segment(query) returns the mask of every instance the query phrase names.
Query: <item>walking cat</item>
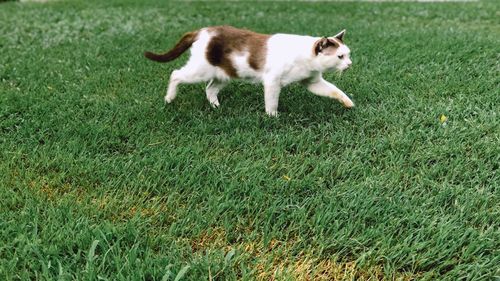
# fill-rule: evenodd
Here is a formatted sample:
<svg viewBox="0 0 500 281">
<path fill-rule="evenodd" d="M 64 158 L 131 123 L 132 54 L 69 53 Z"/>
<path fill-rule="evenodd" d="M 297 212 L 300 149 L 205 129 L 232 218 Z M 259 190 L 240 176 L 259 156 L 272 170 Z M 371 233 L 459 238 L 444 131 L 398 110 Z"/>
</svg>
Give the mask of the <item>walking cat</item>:
<svg viewBox="0 0 500 281">
<path fill-rule="evenodd" d="M 169 104 L 175 99 L 177 92 L 177 86 L 182 83 L 208 82 L 206 89 L 206 96 L 213 107 L 219 107 L 218 92 L 233 78 L 239 78 L 263 83 L 265 100 L 265 112 L 271 116 L 277 116 L 278 103 L 280 91 L 282 87 L 294 82 L 301 82 L 314 94 L 336 99 L 349 109 L 355 105 L 344 92 L 322 78 L 322 73 L 331 70 L 343 71 L 351 65 L 350 50 L 343 42 L 345 30 L 332 37 L 316 37 L 285 34 L 266 35 L 228 26 L 217 26 L 203 28 L 196 31 L 186 33 L 180 40 L 173 49 L 163 54 L 156 54 L 146 51 L 144 55 L 149 59 L 160 62 L 167 62 L 175 59 L 191 47 L 191 55 L 186 65 L 179 69 L 172 71 L 165 100 Z"/>
</svg>

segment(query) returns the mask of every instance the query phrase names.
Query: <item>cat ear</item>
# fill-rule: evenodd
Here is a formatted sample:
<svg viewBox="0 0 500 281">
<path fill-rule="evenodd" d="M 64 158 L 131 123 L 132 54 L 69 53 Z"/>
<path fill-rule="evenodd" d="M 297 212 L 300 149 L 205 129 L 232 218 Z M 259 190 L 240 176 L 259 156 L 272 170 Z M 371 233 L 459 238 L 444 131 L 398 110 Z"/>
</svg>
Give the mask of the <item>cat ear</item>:
<svg viewBox="0 0 500 281">
<path fill-rule="evenodd" d="M 324 49 L 328 47 L 329 43 L 329 41 L 327 37 L 322 37 L 322 38 L 316 41 L 315 44 L 315 54 L 317 55 Z"/>
<path fill-rule="evenodd" d="M 345 29 L 343 30 L 333 37 L 335 38 L 342 42 L 343 42 L 343 38 L 346 31 Z"/>
</svg>

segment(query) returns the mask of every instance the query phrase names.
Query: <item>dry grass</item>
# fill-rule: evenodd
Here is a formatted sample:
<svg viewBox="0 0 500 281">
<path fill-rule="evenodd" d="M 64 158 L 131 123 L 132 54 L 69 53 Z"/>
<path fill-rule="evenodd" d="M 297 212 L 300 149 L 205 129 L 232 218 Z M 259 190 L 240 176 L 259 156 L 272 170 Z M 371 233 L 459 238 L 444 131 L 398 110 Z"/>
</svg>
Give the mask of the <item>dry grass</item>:
<svg viewBox="0 0 500 281">
<path fill-rule="evenodd" d="M 459 3 L 260 2 L 121 0 L 97 1 L 71 1 L 39 3 L 8 1 L 0 4 L 0 263 L 0 280 L 175 280 L 176 276 L 185 280 L 367 280 L 458 279 L 485 280 L 499 277 L 500 254 L 499 137 L 498 50 L 499 43 L 498 1 Z M 182 85 L 175 103 L 165 106 L 162 101 L 169 74 L 187 61 L 187 55 L 167 64 L 155 64 L 143 57 L 144 50 L 167 50 L 184 33 L 202 26 L 228 24 L 265 33 L 289 33 L 322 36 L 347 28 L 346 42 L 352 50 L 353 68 L 341 75 L 329 73 L 324 76 L 352 97 L 357 107 L 347 111 L 335 101 L 314 96 L 299 84 L 285 87 L 280 96 L 280 118 L 266 117 L 261 86 L 234 81 L 220 93 L 221 107 L 215 110 L 207 103 L 203 85 Z"/>
</svg>

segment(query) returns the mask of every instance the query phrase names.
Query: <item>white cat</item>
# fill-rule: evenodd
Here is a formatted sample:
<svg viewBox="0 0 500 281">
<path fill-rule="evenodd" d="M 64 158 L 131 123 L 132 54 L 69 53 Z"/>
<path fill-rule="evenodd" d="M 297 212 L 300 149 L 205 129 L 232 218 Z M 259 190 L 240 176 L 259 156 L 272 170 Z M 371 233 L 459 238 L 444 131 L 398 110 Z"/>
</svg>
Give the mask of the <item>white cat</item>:
<svg viewBox="0 0 500 281">
<path fill-rule="evenodd" d="M 170 103 L 175 99 L 177 92 L 177 86 L 182 83 L 208 82 L 206 89 L 206 95 L 212 106 L 219 107 L 219 102 L 217 96 L 220 90 L 233 78 L 239 78 L 263 83 L 264 89 L 266 113 L 271 116 L 277 116 L 278 101 L 281 87 L 300 80 L 314 94 L 336 99 L 349 109 L 355 105 L 344 92 L 322 78 L 322 73 L 329 70 L 336 70 L 341 71 L 347 69 L 351 64 L 349 48 L 343 43 L 344 30 L 332 37 L 317 37 L 283 34 L 267 35 L 228 26 L 218 26 L 205 28 L 185 34 L 173 49 L 164 54 L 156 54 L 149 52 L 145 52 L 145 56 L 152 60 L 160 62 L 167 62 L 175 59 L 191 47 L 191 56 L 185 66 L 172 72 L 166 96 L 165 102 Z"/>
</svg>

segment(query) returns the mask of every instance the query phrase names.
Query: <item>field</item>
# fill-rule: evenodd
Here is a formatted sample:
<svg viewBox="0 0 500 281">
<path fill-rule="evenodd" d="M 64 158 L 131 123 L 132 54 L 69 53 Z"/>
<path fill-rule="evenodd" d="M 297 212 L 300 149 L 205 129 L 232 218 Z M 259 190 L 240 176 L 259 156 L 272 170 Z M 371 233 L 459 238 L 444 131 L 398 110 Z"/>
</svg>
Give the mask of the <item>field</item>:
<svg viewBox="0 0 500 281">
<path fill-rule="evenodd" d="M 0 3 L 0 280 L 337 280 L 491 280 L 500 278 L 500 48 L 499 2 L 494 1 L 442 3 L 264 2 L 229 2 L 103 1 L 98 2 L 50 1 L 46 3 Z M 220 93 L 221 108 L 212 109 L 206 99 L 203 84 L 181 86 L 176 102 L 167 106 L 162 103 L 170 72 L 184 64 L 188 55 L 166 65 L 145 60 L 143 51 L 167 51 L 185 31 L 218 24 L 228 24 L 265 33 L 293 33 L 323 36 L 347 29 L 345 40 L 352 50 L 353 68 L 341 75 L 330 73 L 325 76 L 351 96 L 357 107 L 348 111 L 335 101 L 310 94 L 299 84 L 282 89 L 278 119 L 265 116 L 262 86 L 236 80 Z"/>
</svg>

